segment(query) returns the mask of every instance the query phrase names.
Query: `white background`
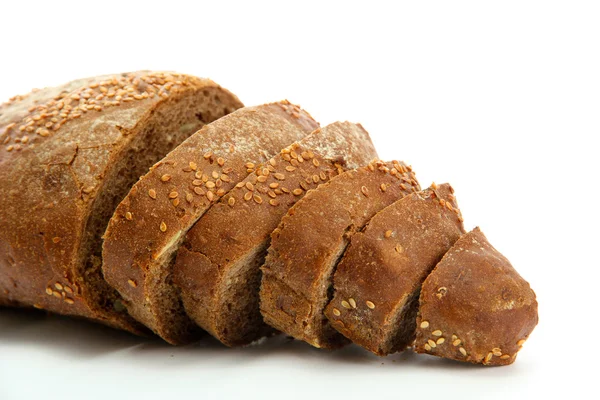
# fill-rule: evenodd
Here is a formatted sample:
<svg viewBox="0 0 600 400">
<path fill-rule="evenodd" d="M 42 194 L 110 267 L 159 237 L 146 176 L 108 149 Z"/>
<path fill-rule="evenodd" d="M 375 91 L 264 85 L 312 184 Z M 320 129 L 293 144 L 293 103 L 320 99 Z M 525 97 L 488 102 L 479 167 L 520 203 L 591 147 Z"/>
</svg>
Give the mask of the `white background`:
<svg viewBox="0 0 600 400">
<path fill-rule="evenodd" d="M 275 2 L 268 4 L 221 2 L 80 1 L 75 3 L 10 1 L 0 2 L 0 102 L 36 87 L 60 84 L 78 77 L 142 69 L 171 70 L 209 77 L 236 93 L 248 106 L 286 98 L 303 106 L 324 125 L 339 119 L 361 122 L 369 130 L 382 158 L 404 160 L 413 165 L 423 186 L 448 181 L 454 186 L 469 229 L 479 224 L 492 243 L 510 259 L 538 294 L 540 322 L 513 366 L 496 368 L 471 366 L 408 353 L 380 359 L 354 346 L 331 354 L 282 337 L 252 348 L 229 350 L 208 339 L 190 347 L 174 348 L 155 340 L 143 340 L 95 325 L 42 314 L 0 310 L 0 399 L 132 399 L 294 398 L 477 398 L 543 398 L 552 395 L 579 397 L 594 384 L 597 369 L 599 272 L 598 233 L 600 207 L 596 137 L 600 134 L 600 14 L 597 2 L 564 1 L 382 2 Z"/>
</svg>

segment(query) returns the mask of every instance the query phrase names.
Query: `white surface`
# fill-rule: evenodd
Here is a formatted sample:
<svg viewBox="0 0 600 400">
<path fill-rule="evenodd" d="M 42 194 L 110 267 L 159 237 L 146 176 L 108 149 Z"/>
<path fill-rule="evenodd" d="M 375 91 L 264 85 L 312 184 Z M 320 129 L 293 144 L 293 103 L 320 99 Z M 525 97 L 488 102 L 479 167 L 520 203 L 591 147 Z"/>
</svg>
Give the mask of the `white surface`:
<svg viewBox="0 0 600 400">
<path fill-rule="evenodd" d="M 285 98 L 302 105 L 324 124 L 340 119 L 362 122 L 371 133 L 382 158 L 404 159 L 413 165 L 422 184 L 449 181 L 454 186 L 469 229 L 479 224 L 492 242 L 534 287 L 540 304 L 540 323 L 513 366 L 498 368 L 473 367 L 408 353 L 379 359 L 353 346 L 331 354 L 281 337 L 247 349 L 227 350 L 209 339 L 190 347 L 174 348 L 157 341 L 146 341 L 84 322 L 0 309 L 0 400 L 77 398 L 94 399 L 138 398 L 143 393 L 144 399 L 225 398 L 407 398 L 421 396 L 432 398 L 541 398 L 553 395 L 578 397 L 595 382 L 598 301 L 599 235 L 598 147 L 592 139 L 600 134 L 600 15 L 597 2 L 562 1 L 444 2 L 398 2 L 395 7 L 376 2 L 319 4 L 275 2 L 269 5 L 162 2 L 78 2 L 70 6 L 57 1 L 40 3 L 9 1 L 0 3 L 2 50 L 0 69 L 0 101 L 37 87 L 59 84 L 78 77 L 140 69 L 166 69 L 210 77 L 236 93 L 248 106 Z"/>
</svg>

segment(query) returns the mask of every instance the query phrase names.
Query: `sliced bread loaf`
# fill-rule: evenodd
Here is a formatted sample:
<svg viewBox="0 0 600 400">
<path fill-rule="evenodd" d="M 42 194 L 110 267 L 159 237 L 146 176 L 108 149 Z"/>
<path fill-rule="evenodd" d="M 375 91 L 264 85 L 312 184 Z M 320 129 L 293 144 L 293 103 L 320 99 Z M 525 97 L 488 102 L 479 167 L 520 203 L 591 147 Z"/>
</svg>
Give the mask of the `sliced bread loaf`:
<svg viewBox="0 0 600 400">
<path fill-rule="evenodd" d="M 216 202 L 240 181 L 282 148 L 302 138 L 319 126 L 306 112 L 288 102 L 281 102 L 241 109 L 204 127 L 151 168 L 150 172 L 138 181 L 118 207 L 106 230 L 103 251 L 103 271 L 108 282 L 119 291 L 125 300 L 129 313 L 168 342 L 174 344 L 182 344 L 194 339 L 198 331 L 195 323 L 185 314 L 178 289 L 172 284 L 172 261 L 189 228 Z"/>
<path fill-rule="evenodd" d="M 311 191 L 291 208 L 273 233 L 265 262 L 260 293 L 260 305 L 262 314 L 266 322 L 275 328 L 316 347 L 329 348 L 339 347 L 348 341 L 333 329 L 323 312 L 332 295 L 332 280 L 336 265 L 354 233 L 361 230 L 374 214 L 400 198 L 420 189 L 411 168 L 399 162 L 388 163 L 373 161 L 367 166 L 338 175 L 326 183 Z"/>
<path fill-rule="evenodd" d="M 421 290 L 415 347 L 416 351 L 450 359 L 488 365 L 505 365 L 513 363 L 519 350 L 538 322 L 537 303 L 535 294 L 526 281 L 520 276 L 507 259 L 492 246 L 478 227 L 460 238 L 446 254 L 425 281 Z"/>
<path fill-rule="evenodd" d="M 414 339 L 418 300 L 422 282 L 450 248 L 464 233 L 461 216 L 450 185 L 443 184 L 409 195 L 385 208 L 373 217 L 363 231 L 354 235 L 348 248 L 336 270 L 334 278 L 335 296 L 326 309 L 326 314 L 333 327 L 353 342 L 381 356 L 405 349 Z"/>
<path fill-rule="evenodd" d="M 174 73 L 136 72 L 78 80 L 62 86 L 35 91 L 26 96 L 17 96 L 0 107 L 0 198 L 0 303 L 21 306 L 31 306 L 59 313 L 86 317 L 112 326 L 139 332 L 139 327 L 125 312 L 117 293 L 106 284 L 100 271 L 101 236 L 116 206 L 131 186 L 149 167 L 182 141 L 205 124 L 243 106 L 235 96 L 212 81 Z"/>
<path fill-rule="evenodd" d="M 259 267 L 263 264 L 271 233 L 277 226 L 286 211 L 310 190 L 327 181 L 341 170 L 365 165 L 377 155 L 367 132 L 359 125 L 337 122 L 315 131 L 300 141 L 284 149 L 267 163 L 239 183 L 201 218 L 188 233 L 185 241 L 178 253 L 174 269 L 174 281 L 179 285 L 187 314 L 199 325 L 225 344 L 231 346 L 247 344 L 270 333 L 272 329 L 262 322 L 258 299 L 261 276 Z"/>
</svg>

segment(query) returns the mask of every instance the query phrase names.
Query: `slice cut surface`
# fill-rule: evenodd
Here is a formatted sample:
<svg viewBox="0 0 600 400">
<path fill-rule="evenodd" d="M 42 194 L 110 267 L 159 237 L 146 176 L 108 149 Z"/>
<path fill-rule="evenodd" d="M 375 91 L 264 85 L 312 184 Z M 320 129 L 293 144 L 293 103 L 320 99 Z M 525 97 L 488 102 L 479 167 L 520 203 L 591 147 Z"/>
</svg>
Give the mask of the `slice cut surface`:
<svg viewBox="0 0 600 400">
<path fill-rule="evenodd" d="M 241 180 L 283 147 L 300 139 L 319 126 L 306 112 L 284 100 L 284 102 L 241 109 L 205 126 L 152 167 L 150 171 L 135 184 L 127 196 L 119 205 L 106 230 L 103 251 L 103 271 L 107 280 L 124 297 L 129 313 L 168 342 L 174 344 L 183 344 L 195 339 L 200 331 L 184 312 L 179 291 L 172 282 L 172 264 L 174 257 L 188 230 L 207 210 Z"/>
<path fill-rule="evenodd" d="M 261 276 L 259 267 L 263 264 L 271 233 L 277 226 L 289 208 L 304 196 L 306 192 L 327 181 L 343 169 L 354 168 L 364 165 L 377 156 L 368 134 L 360 125 L 338 122 L 317 130 L 298 142 L 286 148 L 242 181 L 207 212 L 188 233 L 184 245 L 180 248 L 174 268 L 175 283 L 181 288 L 186 311 L 199 325 L 225 344 L 231 346 L 247 344 L 274 331 L 263 322 L 260 312 L 258 298 Z"/>
<path fill-rule="evenodd" d="M 326 309 L 326 315 L 336 329 L 353 342 L 381 356 L 402 350 L 411 344 L 414 339 L 419 295 L 422 283 L 443 256 L 464 232 L 462 220 L 451 186 L 447 184 L 433 186 L 420 192 L 411 194 L 383 209 L 370 220 L 364 231 L 355 234 L 335 273 L 334 280 L 335 296 Z"/>
<path fill-rule="evenodd" d="M 373 161 L 369 165 L 339 175 L 309 193 L 289 210 L 271 236 L 271 241 L 264 267 L 260 295 L 261 312 L 266 322 L 275 328 L 316 347 L 335 348 L 347 343 L 346 339 L 332 328 L 323 312 L 332 295 L 332 280 L 335 267 L 354 233 L 360 230 L 377 212 L 397 200 L 420 189 L 411 168 L 400 162 Z"/>
</svg>

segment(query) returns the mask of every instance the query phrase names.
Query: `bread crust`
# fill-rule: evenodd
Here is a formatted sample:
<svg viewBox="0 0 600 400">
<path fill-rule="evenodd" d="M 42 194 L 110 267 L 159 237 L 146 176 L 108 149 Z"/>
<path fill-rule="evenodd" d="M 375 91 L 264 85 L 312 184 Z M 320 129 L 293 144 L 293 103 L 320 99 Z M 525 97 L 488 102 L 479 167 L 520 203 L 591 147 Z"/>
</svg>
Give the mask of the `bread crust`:
<svg viewBox="0 0 600 400">
<path fill-rule="evenodd" d="M 360 125 L 338 122 L 315 131 L 300 141 L 284 149 L 255 172 L 242 181 L 207 212 L 188 233 L 184 245 L 180 248 L 174 268 L 175 281 L 182 290 L 182 296 L 187 313 L 203 328 L 226 345 L 233 346 L 247 344 L 273 332 L 262 320 L 258 304 L 250 293 L 250 300 L 245 300 L 241 290 L 235 291 L 236 285 L 252 291 L 257 290 L 260 283 L 260 267 L 264 262 L 265 251 L 268 246 L 270 235 L 290 207 L 303 197 L 310 190 L 327 181 L 341 171 L 361 166 L 376 158 L 377 154 L 367 132 Z M 259 196 L 259 201 L 253 196 Z"/>
<path fill-rule="evenodd" d="M 486 365 L 507 365 L 514 362 L 518 352 L 538 322 L 537 303 L 535 294 L 526 281 L 520 276 L 507 259 L 492 246 L 478 227 L 460 238 L 447 253 L 425 281 L 421 290 L 415 349 L 418 353 L 424 353 L 465 362 L 478 363 Z"/>
<path fill-rule="evenodd" d="M 410 167 L 398 162 L 385 163 L 377 160 L 364 167 L 343 173 L 309 193 L 291 208 L 273 233 L 265 264 L 262 268 L 263 274 L 260 296 L 262 314 L 266 322 L 275 328 L 316 347 L 335 348 L 347 343 L 346 339 L 331 327 L 323 312 L 329 300 L 333 272 L 352 235 L 363 227 L 373 215 L 388 205 L 420 188 Z"/>
<path fill-rule="evenodd" d="M 451 185 L 446 184 L 434 185 L 430 188 L 407 196 L 383 209 L 373 217 L 363 231 L 354 235 L 349 246 L 336 270 L 334 278 L 334 297 L 324 312 L 334 328 L 353 342 L 380 356 L 403 350 L 414 341 L 416 314 L 421 284 L 447 251 L 465 231 L 462 225 L 462 220 Z"/>
<path fill-rule="evenodd" d="M 84 248 L 87 240 L 98 241 L 99 237 L 85 238 L 87 226 L 93 216 L 90 212 L 98 198 L 106 191 L 105 178 L 120 173 L 112 167 L 121 160 L 152 117 L 152 113 L 168 102 L 175 102 L 193 92 L 200 93 L 205 90 L 215 90 L 229 103 L 242 106 L 236 97 L 212 81 L 174 73 L 142 71 L 138 72 L 76 80 L 62 86 L 35 91 L 25 96 L 17 96 L 0 107 L 0 184 L 3 194 L 0 199 L 0 303 L 39 308 L 58 313 L 85 317 L 116 327 L 142 333 L 141 327 L 108 298 L 103 305 L 96 301 L 88 279 L 91 275 L 102 281 L 97 266 L 99 261 L 86 259 Z"/>
<path fill-rule="evenodd" d="M 123 296 L 130 314 L 171 344 L 183 344 L 195 339 L 199 333 L 196 325 L 186 315 L 181 304 L 179 292 L 172 282 L 172 260 L 187 231 L 207 210 L 260 164 L 266 161 L 281 148 L 300 139 L 318 127 L 310 115 L 287 101 L 241 109 L 205 126 L 152 167 L 148 173 L 138 181 L 118 207 L 107 228 L 103 250 L 103 269 L 106 279 Z"/>
</svg>

